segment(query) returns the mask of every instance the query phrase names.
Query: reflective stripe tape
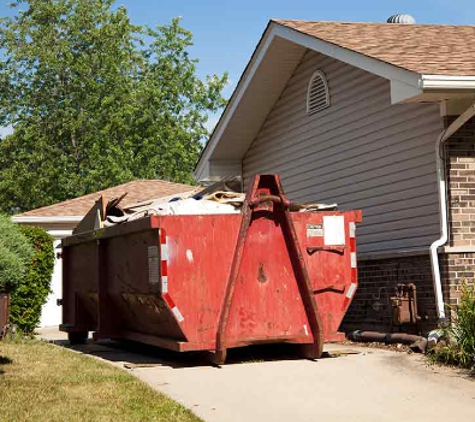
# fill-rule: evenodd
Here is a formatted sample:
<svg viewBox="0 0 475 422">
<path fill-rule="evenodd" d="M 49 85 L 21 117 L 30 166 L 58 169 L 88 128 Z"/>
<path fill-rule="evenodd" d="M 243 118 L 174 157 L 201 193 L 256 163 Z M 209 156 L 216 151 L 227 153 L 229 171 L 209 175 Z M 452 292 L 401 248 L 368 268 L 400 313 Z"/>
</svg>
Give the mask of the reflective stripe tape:
<svg viewBox="0 0 475 422">
<path fill-rule="evenodd" d="M 355 283 L 351 283 L 351 284 L 347 292 L 346 297 L 349 299 L 351 299 L 353 296 L 356 290 L 356 286 L 357 287 Z"/>
<path fill-rule="evenodd" d="M 173 314 L 177 321 L 181 323 L 184 319 L 182 314 L 174 302 L 169 293 L 168 278 L 168 269 L 169 251 L 166 233 L 164 229 L 159 229 L 160 249 L 160 259 L 161 281 L 161 291 L 163 299 L 171 310 Z"/>
<path fill-rule="evenodd" d="M 163 228 L 159 230 L 160 246 L 160 255 L 161 285 L 161 290 L 162 294 L 167 294 L 168 292 L 168 251 L 167 239 L 166 232 Z"/>
<path fill-rule="evenodd" d="M 176 306 L 171 309 L 176 318 L 178 322 L 182 322 L 184 319 L 183 315 L 182 315 L 177 306 Z"/>
<path fill-rule="evenodd" d="M 357 266 L 356 243 L 356 226 L 355 222 L 349 222 L 349 236 L 350 240 L 349 242 L 350 256 L 351 278 L 351 283 L 346 293 L 342 306 L 342 312 L 345 312 L 349 305 L 356 291 L 357 287 Z"/>
<path fill-rule="evenodd" d="M 161 290 L 162 294 L 164 294 L 168 293 L 168 277 L 166 276 L 162 276 L 161 279 Z"/>
<path fill-rule="evenodd" d="M 352 298 L 356 290 L 357 286 L 357 284 L 352 282 L 345 296 L 345 298 L 343 302 L 342 309 L 343 313 L 346 310 L 349 305 Z"/>
<path fill-rule="evenodd" d="M 165 242 L 165 244 L 161 244 L 161 260 L 163 261 L 167 261 L 168 259 L 168 246 Z"/>
<path fill-rule="evenodd" d="M 355 238 L 356 232 L 356 224 L 354 222 L 350 222 L 349 225 L 349 234 L 350 238 Z"/>
<path fill-rule="evenodd" d="M 173 300 L 169 294 L 167 293 L 166 293 L 162 295 L 163 297 L 163 298 L 169 307 L 172 308 L 176 306 Z"/>
<path fill-rule="evenodd" d="M 168 276 L 168 266 L 167 261 L 162 261 L 160 262 L 161 268 L 161 273 L 162 277 L 164 276 Z"/>
<path fill-rule="evenodd" d="M 173 313 L 178 322 L 180 322 L 184 321 L 184 317 L 183 316 L 176 305 L 171 297 L 168 293 L 162 294 L 165 301 Z"/>
</svg>

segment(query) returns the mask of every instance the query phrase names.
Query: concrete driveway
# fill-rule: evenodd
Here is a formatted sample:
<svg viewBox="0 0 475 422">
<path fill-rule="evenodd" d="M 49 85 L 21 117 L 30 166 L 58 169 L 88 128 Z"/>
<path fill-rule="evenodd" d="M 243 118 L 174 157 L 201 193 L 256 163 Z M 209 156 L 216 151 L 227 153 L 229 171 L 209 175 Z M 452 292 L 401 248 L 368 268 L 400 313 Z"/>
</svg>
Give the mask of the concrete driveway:
<svg viewBox="0 0 475 422">
<path fill-rule="evenodd" d="M 270 421 L 274 422 L 327 421 L 420 421 L 449 420 L 473 422 L 475 409 L 475 381 L 464 372 L 436 366 L 428 366 L 422 356 L 382 350 L 330 345 L 325 349 L 337 357 L 323 358 L 315 362 L 303 360 L 291 360 L 279 355 L 263 353 L 257 361 L 235 354 L 233 361 L 221 368 L 207 366 L 202 360 L 164 352 L 153 348 L 121 345 L 107 341 L 101 344 L 91 344 L 75 348 L 84 353 L 93 355 L 126 369 L 156 389 L 168 395 L 191 409 L 206 421 L 232 422 Z M 42 336 L 46 339 L 65 344 L 63 335 L 55 330 L 44 330 Z"/>
</svg>

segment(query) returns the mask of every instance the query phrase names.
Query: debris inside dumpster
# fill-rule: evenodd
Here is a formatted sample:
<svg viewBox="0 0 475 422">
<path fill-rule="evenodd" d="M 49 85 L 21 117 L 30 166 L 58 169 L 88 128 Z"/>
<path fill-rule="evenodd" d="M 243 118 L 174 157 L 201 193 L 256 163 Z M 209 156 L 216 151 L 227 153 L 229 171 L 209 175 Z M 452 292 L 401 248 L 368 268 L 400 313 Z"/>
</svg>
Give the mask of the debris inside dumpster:
<svg viewBox="0 0 475 422">
<path fill-rule="evenodd" d="M 207 187 L 199 187 L 189 192 L 181 194 L 158 198 L 151 198 L 145 201 L 125 207 L 120 206 L 121 201 L 125 198 L 127 192 L 117 198 L 107 201 L 103 194 L 74 230 L 75 234 L 117 225 L 152 216 L 186 215 L 236 214 L 241 213 L 246 194 L 233 190 L 237 186 L 232 180 L 217 182 Z M 328 204 L 316 203 L 304 204 L 292 203 L 289 211 L 300 212 L 335 211 L 339 208 L 336 204 Z"/>
</svg>

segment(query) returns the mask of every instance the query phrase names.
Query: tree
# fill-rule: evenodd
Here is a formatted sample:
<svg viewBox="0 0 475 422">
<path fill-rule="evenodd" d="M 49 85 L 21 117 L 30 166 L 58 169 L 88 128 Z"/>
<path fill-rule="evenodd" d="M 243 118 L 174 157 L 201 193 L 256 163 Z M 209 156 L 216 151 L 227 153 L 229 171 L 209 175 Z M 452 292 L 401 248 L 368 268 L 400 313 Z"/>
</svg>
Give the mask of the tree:
<svg viewBox="0 0 475 422">
<path fill-rule="evenodd" d="M 189 48 L 192 44 L 192 34 L 180 26 L 178 19 L 156 29 L 132 25 L 124 7 L 115 8 L 113 0 L 19 0 L 12 5 L 20 9 L 13 17 L 0 18 L 0 126 L 14 125 L 14 133 L 0 142 L 0 208 L 6 212 L 21 211 L 54 203 L 137 178 L 157 178 L 182 182 L 192 182 L 192 169 L 201 150 L 201 141 L 207 134 L 205 126 L 208 113 L 218 111 L 225 103 L 221 93 L 228 75 L 218 76 L 214 75 L 202 80 L 196 74 L 196 60 L 189 57 Z"/>
</svg>

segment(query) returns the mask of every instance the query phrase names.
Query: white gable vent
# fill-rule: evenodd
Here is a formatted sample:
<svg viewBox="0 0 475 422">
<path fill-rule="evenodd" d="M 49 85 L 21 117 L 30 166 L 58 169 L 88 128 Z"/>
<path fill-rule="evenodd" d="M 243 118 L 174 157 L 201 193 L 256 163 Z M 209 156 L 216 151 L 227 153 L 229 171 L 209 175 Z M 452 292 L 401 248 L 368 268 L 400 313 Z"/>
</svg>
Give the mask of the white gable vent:
<svg viewBox="0 0 475 422">
<path fill-rule="evenodd" d="M 308 86 L 307 97 L 307 114 L 311 115 L 326 108 L 330 106 L 330 95 L 327 80 L 325 75 L 322 71 L 318 70 L 312 75 Z"/>
</svg>

